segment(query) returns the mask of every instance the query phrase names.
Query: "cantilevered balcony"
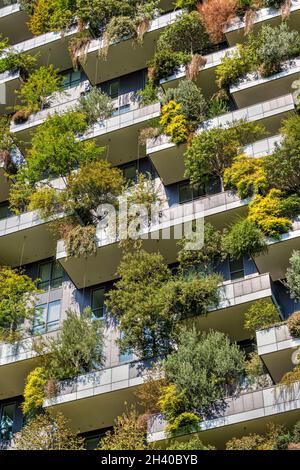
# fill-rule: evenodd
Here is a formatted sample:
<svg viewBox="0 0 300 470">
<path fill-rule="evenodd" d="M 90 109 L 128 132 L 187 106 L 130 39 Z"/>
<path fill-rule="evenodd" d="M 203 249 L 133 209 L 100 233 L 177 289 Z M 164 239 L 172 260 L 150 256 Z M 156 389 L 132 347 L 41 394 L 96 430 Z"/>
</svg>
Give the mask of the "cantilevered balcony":
<svg viewBox="0 0 300 470">
<path fill-rule="evenodd" d="M 270 328 L 257 331 L 256 336 L 258 352 L 274 382 L 277 383 L 280 381 L 284 374 L 290 371 L 295 367 L 297 351 L 300 353 L 300 338 L 292 337 L 289 332 L 287 324 L 280 325 Z"/>
<path fill-rule="evenodd" d="M 235 195 L 228 191 L 180 205 L 175 206 L 161 211 L 161 217 L 158 224 L 145 224 L 142 234 L 143 247 L 148 251 L 155 252 L 159 250 L 169 264 L 176 262 L 178 250 L 177 241 L 174 236 L 174 230 L 180 230 L 182 223 L 194 220 L 202 220 L 203 216 L 217 227 L 223 227 L 238 217 L 243 215 L 246 210 L 247 200 L 242 201 Z M 122 251 L 119 247 L 119 241 L 118 236 L 110 235 L 105 232 L 97 232 L 97 247 L 96 254 L 85 258 L 68 257 L 63 240 L 58 241 L 56 257 L 70 277 L 77 288 L 87 287 L 108 281 L 116 278 L 116 272 L 122 256 Z"/>
<path fill-rule="evenodd" d="M 178 433 L 177 439 L 181 441 L 185 441 L 196 435 L 206 444 L 211 444 L 217 447 L 217 449 L 224 449 L 226 442 L 234 437 L 238 438 L 251 433 L 262 434 L 266 431 L 266 427 L 269 422 L 276 424 L 283 424 L 289 427 L 293 426 L 299 419 L 300 415 L 300 382 L 296 382 L 289 386 L 275 386 L 245 393 L 226 399 L 225 402 L 227 406 L 225 410 L 215 419 L 202 421 L 195 430 L 193 434 Z M 165 430 L 166 422 L 161 415 L 153 416 L 149 421 L 148 432 L 148 442 L 156 443 L 160 446 L 167 447 L 170 441 Z"/>
<path fill-rule="evenodd" d="M 241 279 L 233 281 L 227 281 L 222 284 L 219 289 L 220 295 L 220 304 L 216 307 L 212 307 L 209 313 L 205 316 L 201 316 L 192 318 L 193 323 L 201 330 L 207 331 L 211 329 L 221 331 L 228 335 L 232 341 L 241 341 L 249 338 L 249 332 L 244 329 L 245 313 L 252 303 L 258 300 L 265 299 L 269 300 L 270 302 L 275 301 L 272 290 L 272 283 L 269 274 L 254 274 Z"/>
<path fill-rule="evenodd" d="M 114 420 L 123 413 L 126 407 L 125 401 L 130 408 L 131 403 L 136 403 L 136 398 L 134 393 L 139 385 L 143 384 L 147 370 L 141 362 L 132 362 L 109 368 L 104 369 L 84 375 L 68 380 L 63 381 L 58 384 L 58 392 L 56 396 L 44 401 L 44 408 L 53 410 L 55 412 L 61 412 L 68 418 L 73 429 L 80 433 L 111 426 L 114 424 Z"/>
<path fill-rule="evenodd" d="M 276 136 L 265 138 L 267 139 L 262 139 L 252 144 L 248 145 L 243 148 L 243 152 L 248 156 L 256 158 L 257 157 L 261 157 L 269 155 L 271 155 L 274 151 L 276 147 L 276 144 L 280 144 L 282 140 L 282 136 L 280 135 L 276 135 Z"/>
<path fill-rule="evenodd" d="M 222 58 L 227 54 L 229 54 L 235 50 L 235 47 L 218 50 L 202 57 L 204 58 L 205 64 L 203 67 L 199 69 L 199 72 L 195 80 L 195 82 L 199 88 L 203 91 L 204 95 L 209 97 L 213 95 L 217 90 L 216 79 L 215 71 L 217 66 L 221 64 Z M 186 79 L 186 70 L 185 66 L 181 66 L 177 72 L 164 79 L 160 80 L 160 84 L 164 90 L 177 87 L 180 81 Z"/>
<path fill-rule="evenodd" d="M 264 100 L 269 100 L 291 92 L 292 83 L 300 77 L 300 58 L 298 57 L 285 62 L 282 66 L 282 70 L 280 72 L 264 78 L 260 77 L 258 73 L 250 73 L 236 85 L 230 87 L 230 92 L 238 108 L 242 108 L 248 106 L 258 103 Z"/>
<path fill-rule="evenodd" d="M 273 135 L 277 133 L 283 119 L 287 117 L 295 108 L 294 102 L 292 94 L 288 94 L 271 100 L 230 112 L 210 120 L 204 122 L 195 133 L 200 133 L 204 130 L 213 128 L 218 126 L 227 127 L 237 121 L 243 119 L 253 122 L 259 122 L 265 126 L 270 134 Z M 162 135 L 155 139 L 150 139 L 147 141 L 146 152 L 150 158 L 163 182 L 167 185 L 184 179 L 184 166 L 183 155 L 187 145 L 176 146 L 166 135 Z"/>
<path fill-rule="evenodd" d="M 86 58 L 82 65 L 84 70 L 92 84 L 97 84 L 147 67 L 147 63 L 153 55 L 155 50 L 156 42 L 163 29 L 168 25 L 175 22 L 177 17 L 181 14 L 182 10 L 177 10 L 162 15 L 152 21 L 148 30 L 145 34 L 141 45 L 137 44 L 131 39 L 124 40 L 110 45 L 108 52 L 107 57 L 102 57 L 106 47 L 105 40 L 102 38 L 92 40 L 88 48 Z"/>
<path fill-rule="evenodd" d="M 282 235 L 279 240 L 269 239 L 267 240 L 268 246 L 268 253 L 255 258 L 255 262 L 259 272 L 269 272 L 274 281 L 285 278 L 287 268 L 289 267 L 289 258 L 291 257 L 293 250 L 300 250 L 300 218 L 298 217 L 292 224 L 292 230 Z"/>
<path fill-rule="evenodd" d="M 255 34 L 262 26 L 267 24 L 273 27 L 277 26 L 281 23 L 282 19 L 281 13 L 280 9 L 270 8 L 265 8 L 258 10 L 254 19 L 253 30 Z M 245 24 L 243 20 L 238 18 L 232 22 L 230 26 L 226 29 L 225 34 L 228 42 L 230 46 L 245 41 L 247 37 L 245 34 Z M 286 21 L 291 29 L 295 29 L 300 31 L 300 0 L 291 0 L 291 5 L 290 14 Z"/>
<path fill-rule="evenodd" d="M 49 221 L 45 221 L 40 218 L 37 212 L 31 211 L 22 214 L 18 216 L 14 216 L 0 220 L 0 265 L 5 265 L 18 266 L 26 264 L 50 257 L 55 253 L 56 242 L 53 234 L 49 228 Z M 55 217 L 61 217 L 60 214 Z"/>
<path fill-rule="evenodd" d="M 15 0 L 0 0 L 0 31 L 3 38 L 8 38 L 11 45 L 15 44 L 30 38 L 32 35 L 29 30 L 26 23 L 27 23 L 29 18 L 27 13 L 20 8 L 20 4 Z"/>
<path fill-rule="evenodd" d="M 11 72 L 5 72 L 0 75 L 0 113 L 2 114 L 6 113 L 11 112 L 10 108 L 14 106 L 16 101 L 16 91 L 19 90 L 21 81 L 20 80 L 20 75 L 19 71 L 15 71 Z"/>
</svg>

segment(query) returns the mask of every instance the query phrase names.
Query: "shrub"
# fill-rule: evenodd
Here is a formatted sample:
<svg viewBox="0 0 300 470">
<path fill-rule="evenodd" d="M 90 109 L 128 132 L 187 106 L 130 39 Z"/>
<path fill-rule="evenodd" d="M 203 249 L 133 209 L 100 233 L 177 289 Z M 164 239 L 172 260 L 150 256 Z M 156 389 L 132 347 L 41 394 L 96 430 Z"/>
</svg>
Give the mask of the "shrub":
<svg viewBox="0 0 300 470">
<path fill-rule="evenodd" d="M 265 299 L 263 299 L 254 302 L 245 313 L 245 317 L 244 328 L 250 332 L 253 338 L 255 337 L 256 331 L 265 328 L 271 327 L 280 320 L 279 312 L 277 307 L 271 302 Z"/>
<path fill-rule="evenodd" d="M 294 337 L 300 337 L 300 312 L 295 312 L 288 318 L 288 322 L 287 323 L 290 334 Z"/>
<path fill-rule="evenodd" d="M 259 450 L 262 445 L 263 445 L 264 441 L 264 437 L 258 434 L 251 434 L 248 436 L 244 436 L 240 438 L 233 438 L 229 441 L 226 444 L 226 450 L 240 451 L 243 450 Z"/>
<path fill-rule="evenodd" d="M 8 267 L 0 267 L 0 335 L 2 340 L 12 342 L 18 339 L 27 332 L 26 328 L 22 331 L 20 328 L 25 320 L 32 320 L 35 313 L 36 300 L 35 296 L 40 291 L 36 288 L 36 284 L 26 275 L 22 273 L 22 271 Z"/>
<path fill-rule="evenodd" d="M 170 384 L 162 388 L 162 392 L 160 398 L 159 396 L 158 405 L 160 410 L 163 414 L 166 420 L 171 424 L 176 418 L 176 417 L 181 415 L 184 411 L 184 405 L 182 399 L 182 394 L 178 394 L 176 388 L 175 384 Z"/>
<path fill-rule="evenodd" d="M 27 417 L 32 418 L 42 409 L 43 403 L 45 396 L 45 388 L 47 380 L 46 376 L 45 371 L 42 367 L 37 367 L 28 374 L 25 385 L 24 392 L 24 401 L 22 404 L 22 411 Z"/>
<path fill-rule="evenodd" d="M 256 352 L 251 352 L 249 358 L 246 363 L 245 370 L 247 379 L 249 380 L 251 385 L 253 384 L 257 386 L 262 388 L 268 386 L 269 382 L 266 376 L 266 370 L 262 361 L 260 357 Z"/>
<path fill-rule="evenodd" d="M 166 449 L 169 450 L 174 451 L 174 450 L 178 451 L 187 450 L 189 451 L 194 450 L 214 450 L 216 449 L 212 446 L 208 445 L 204 445 L 201 440 L 197 437 L 194 437 L 190 439 L 190 440 L 182 442 L 176 441 L 172 442 L 172 445 Z"/>
<path fill-rule="evenodd" d="M 292 299 L 296 299 L 298 302 L 300 299 L 300 252 L 293 250 L 292 255 L 289 260 L 290 265 L 286 273 L 286 285 L 288 288 Z"/>
<path fill-rule="evenodd" d="M 22 430 L 14 435 L 12 447 L 13 450 L 83 450 L 84 438 L 79 437 L 70 430 L 68 421 L 60 412 L 54 415 L 46 412 L 37 416 L 33 419 L 26 423 Z"/>
<path fill-rule="evenodd" d="M 199 421 L 200 423 L 200 418 L 196 415 L 194 413 L 188 412 L 183 412 L 183 413 L 179 415 L 170 423 L 166 426 L 166 431 L 170 436 L 174 436 L 178 434 L 180 432 L 184 433 L 188 433 L 188 434 L 198 429 Z"/>
<path fill-rule="evenodd" d="M 280 381 L 280 384 L 283 384 L 288 386 L 294 384 L 292 383 L 300 381 L 300 366 L 295 366 L 293 370 L 291 372 L 287 372 L 282 378 Z"/>
<path fill-rule="evenodd" d="M 238 259 L 244 256 L 249 256 L 254 257 L 266 252 L 267 248 L 265 238 L 260 229 L 250 220 L 246 219 L 242 219 L 233 224 L 225 235 L 223 241 L 223 248 L 225 252 L 227 252 L 232 259 Z"/>
<path fill-rule="evenodd" d="M 256 195 L 253 201 L 249 205 L 249 220 L 255 223 L 262 231 L 265 235 L 275 239 L 279 239 L 281 234 L 288 232 L 290 230 L 292 225 L 290 220 L 285 215 L 289 215 L 285 209 L 285 205 L 282 204 L 282 192 L 276 189 L 271 189 L 268 194 L 264 197 Z"/>
<path fill-rule="evenodd" d="M 178 145 L 182 143 L 186 142 L 189 134 L 188 123 L 184 115 L 182 114 L 181 105 L 176 103 L 176 102 L 172 100 L 162 107 L 160 123 L 166 135 L 170 136 L 172 142 Z"/>
<path fill-rule="evenodd" d="M 248 157 L 245 155 L 240 155 L 235 157 L 231 166 L 224 171 L 224 182 L 225 188 L 237 190 L 238 195 L 242 199 L 249 197 L 256 193 L 265 194 L 269 187 L 264 165 L 265 165 L 265 158 L 258 158 Z"/>
<path fill-rule="evenodd" d="M 236 15 L 236 0 L 204 0 L 204 2 L 199 5 L 198 9 L 200 13 L 207 32 L 212 42 L 216 43 L 221 42 L 224 38 L 224 31 L 227 26 L 229 26 L 230 22 Z"/>
<path fill-rule="evenodd" d="M 173 101 L 180 105 L 180 110 L 192 128 L 196 128 L 196 126 L 201 124 L 206 118 L 207 114 L 207 104 L 205 99 L 201 91 L 194 82 L 188 80 L 184 80 L 179 83 L 178 88 L 169 88 L 165 94 L 163 98 L 163 103 L 165 104 L 171 101 Z"/>
<path fill-rule="evenodd" d="M 78 257 L 82 256 L 87 257 L 90 255 L 95 254 L 97 249 L 96 228 L 94 225 L 89 225 L 87 226 L 76 226 L 70 230 L 67 234 L 64 239 L 65 249 L 68 257 Z"/>
<path fill-rule="evenodd" d="M 176 73 L 182 65 L 186 65 L 191 59 L 191 55 L 187 53 L 181 52 L 174 52 L 169 49 L 164 49 L 156 51 L 153 57 L 148 63 L 148 74 L 150 82 L 155 86 L 157 86 L 160 84 L 160 80 L 168 78 L 171 75 Z"/>
<path fill-rule="evenodd" d="M 245 364 L 245 359 L 244 354 L 236 344 L 231 344 L 229 338 L 223 333 L 216 331 L 211 331 L 207 333 L 202 332 L 198 332 L 194 329 L 181 331 L 178 337 L 177 348 L 176 352 L 168 356 L 165 362 L 166 379 L 176 386 L 176 392 L 180 397 L 185 411 L 208 417 L 212 415 L 215 417 L 222 408 L 225 395 L 229 392 L 229 388 L 235 389 L 238 380 L 243 372 Z"/>
<path fill-rule="evenodd" d="M 229 89 L 229 87 L 239 82 L 240 79 L 248 73 L 251 69 L 253 61 L 254 54 L 252 49 L 244 45 L 238 44 L 235 51 L 232 53 L 226 53 L 222 59 L 221 64 L 217 66 L 216 71 L 216 82 L 219 88 Z"/>
<path fill-rule="evenodd" d="M 17 92 L 21 104 L 19 107 L 20 111 L 24 111 L 29 114 L 38 112 L 39 111 L 50 105 L 53 93 L 59 90 L 59 88 L 62 78 L 58 75 L 58 71 L 54 69 L 53 64 L 48 67 L 42 66 L 38 69 L 30 74 L 29 78 L 21 83 L 20 91 Z M 16 123 L 16 118 L 13 119 Z"/>
<path fill-rule="evenodd" d="M 107 94 L 103 92 L 97 87 L 93 87 L 89 92 L 83 95 L 79 98 L 79 102 L 78 111 L 84 114 L 89 125 L 95 124 L 98 120 L 102 121 L 111 117 L 113 113 L 114 107 L 111 98 Z"/>
</svg>

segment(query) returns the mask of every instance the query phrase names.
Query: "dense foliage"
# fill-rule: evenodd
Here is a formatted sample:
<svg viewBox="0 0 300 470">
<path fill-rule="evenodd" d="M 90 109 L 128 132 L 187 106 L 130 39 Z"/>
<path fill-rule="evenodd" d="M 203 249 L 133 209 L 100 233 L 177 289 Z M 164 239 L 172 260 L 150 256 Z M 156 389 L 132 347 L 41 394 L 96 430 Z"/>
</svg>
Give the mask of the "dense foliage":
<svg viewBox="0 0 300 470">
<path fill-rule="evenodd" d="M 265 328 L 271 327 L 280 320 L 279 311 L 277 307 L 273 303 L 266 299 L 262 299 L 257 301 L 253 303 L 245 313 L 245 319 L 244 328 L 250 332 L 254 338 L 256 331 Z"/>
</svg>

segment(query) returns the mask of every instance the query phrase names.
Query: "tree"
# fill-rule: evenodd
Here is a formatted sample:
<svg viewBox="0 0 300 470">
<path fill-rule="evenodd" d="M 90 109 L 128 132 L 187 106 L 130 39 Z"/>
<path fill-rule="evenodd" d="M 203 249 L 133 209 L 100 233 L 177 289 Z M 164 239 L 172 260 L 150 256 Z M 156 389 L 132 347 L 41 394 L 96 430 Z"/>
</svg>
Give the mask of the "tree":
<svg viewBox="0 0 300 470">
<path fill-rule="evenodd" d="M 181 104 L 176 103 L 173 99 L 166 104 L 162 108 L 161 113 L 161 117 L 159 123 L 163 128 L 163 132 L 171 138 L 171 141 L 177 145 L 186 142 L 189 134 L 189 125 L 183 113 L 182 114 Z"/>
<path fill-rule="evenodd" d="M 265 194 L 270 186 L 265 169 L 265 163 L 268 158 L 258 158 L 248 157 L 245 155 L 239 155 L 233 159 L 232 165 L 224 170 L 224 185 L 226 189 L 235 189 L 240 198 L 243 199 L 250 197 L 254 194 Z"/>
<path fill-rule="evenodd" d="M 204 182 L 210 176 L 215 176 L 219 178 L 223 188 L 223 177 L 225 169 L 231 166 L 234 158 L 238 155 L 241 147 L 255 140 L 263 135 L 263 127 L 259 124 L 243 121 L 241 121 L 232 125 L 228 128 L 216 127 L 207 130 L 203 130 L 193 138 L 191 144 L 184 155 L 184 161 L 186 169 L 185 176 L 190 179 L 192 184 L 199 184 Z"/>
<path fill-rule="evenodd" d="M 23 332 L 20 328 L 25 320 L 32 320 L 35 312 L 36 296 L 39 292 L 34 282 L 26 275 L 22 273 L 22 271 L 8 267 L 0 267 L 0 334 L 3 341 L 14 341 L 22 336 L 28 330 L 24 329 Z"/>
<path fill-rule="evenodd" d="M 229 390 L 230 386 L 233 391 L 244 370 L 245 364 L 245 358 L 244 354 L 236 344 L 231 344 L 229 338 L 224 334 L 218 331 L 198 332 L 194 329 L 191 330 L 182 330 L 178 337 L 178 344 L 176 352 L 168 356 L 165 362 L 166 379 L 176 386 L 176 391 L 180 396 L 186 411 L 191 411 L 203 416 L 208 416 L 215 415 L 222 406 L 223 399 Z"/>
<path fill-rule="evenodd" d="M 178 260 L 180 264 L 180 269 L 182 273 L 195 270 L 198 272 L 209 273 L 213 272 L 220 262 L 226 258 L 226 253 L 223 248 L 222 241 L 222 234 L 216 229 L 210 223 L 206 222 L 204 228 L 204 240 L 202 248 L 198 250 L 189 250 L 185 249 L 186 240 L 184 239 L 178 241 L 178 245 L 180 249 L 178 256 Z"/>
<path fill-rule="evenodd" d="M 283 138 L 282 142 L 276 145 L 275 151 L 265 159 L 265 163 L 264 165 L 268 181 L 272 187 L 279 189 L 285 193 L 299 192 L 300 188 L 300 116 L 294 114 L 287 118 L 284 122 L 280 132 Z"/>
<path fill-rule="evenodd" d="M 14 450 L 84 450 L 84 439 L 78 436 L 70 429 L 68 420 L 60 413 L 53 415 L 48 412 L 37 416 L 26 424 L 21 431 L 15 434 L 13 439 L 12 448 Z"/>
<path fill-rule="evenodd" d="M 237 221 L 232 225 L 224 236 L 223 241 L 223 250 L 233 259 L 238 259 L 244 256 L 249 256 L 254 257 L 266 252 L 267 250 L 267 246 L 264 235 L 258 227 L 249 219 L 245 218 Z"/>
<path fill-rule="evenodd" d="M 83 313 L 79 315 L 75 312 L 71 310 L 66 311 L 67 316 L 62 325 L 62 329 L 56 337 L 38 338 L 33 348 L 41 355 L 40 362 L 48 379 L 54 379 L 61 380 L 83 374 L 101 367 L 103 360 L 103 326 L 101 321 L 93 319 L 91 311 L 86 309 Z"/>
<path fill-rule="evenodd" d="M 147 446 L 145 437 L 146 429 L 146 423 L 144 417 L 139 415 L 133 406 L 131 409 L 126 411 L 121 416 L 117 417 L 113 432 L 114 433 L 108 432 L 105 437 L 101 439 L 97 450 L 108 450 L 112 451 L 127 450 L 146 450 Z"/>
<path fill-rule="evenodd" d="M 236 16 L 236 0 L 205 0 L 200 4 L 199 9 L 205 28 L 208 33 L 210 38 L 213 43 L 218 43 L 224 40 L 224 32 L 225 28 L 229 25 L 230 21 Z"/>
<path fill-rule="evenodd" d="M 300 301 L 300 252 L 294 250 L 289 260 L 289 266 L 286 273 L 286 286 L 288 287 L 290 294 L 291 298 L 297 300 L 295 301 Z"/>
<path fill-rule="evenodd" d="M 254 302 L 245 313 L 245 317 L 244 328 L 250 332 L 253 338 L 255 336 L 257 331 L 261 329 L 270 327 L 280 321 L 280 317 L 278 308 L 270 301 L 265 299 L 263 299 Z"/>
<path fill-rule="evenodd" d="M 47 379 L 45 371 L 42 367 L 37 367 L 28 374 L 26 379 L 24 391 L 24 401 L 22 404 L 22 412 L 29 418 L 33 418 L 36 414 L 42 410 L 43 402 L 45 395 L 45 390 Z"/>
<path fill-rule="evenodd" d="M 99 120 L 102 121 L 111 117 L 113 113 L 114 109 L 113 103 L 111 98 L 107 94 L 103 92 L 97 87 L 93 87 L 89 92 L 83 95 L 79 98 L 79 102 L 78 111 L 86 115 L 87 121 L 89 125 L 93 125 L 95 123 Z"/>
<path fill-rule="evenodd" d="M 181 80 L 177 88 L 169 88 L 166 92 L 163 98 L 163 103 L 167 103 L 172 100 L 173 100 L 181 106 L 181 111 L 190 125 L 194 128 L 201 124 L 201 122 L 205 120 L 207 116 L 207 104 L 202 92 L 195 83 L 190 80 Z"/>
<path fill-rule="evenodd" d="M 35 113 L 50 105 L 53 97 L 53 93 L 59 90 L 62 79 L 57 70 L 55 70 L 52 64 L 49 67 L 43 66 L 31 73 L 26 81 L 22 81 L 20 89 L 17 94 L 21 103 L 16 109 L 26 110 L 29 113 Z"/>
</svg>

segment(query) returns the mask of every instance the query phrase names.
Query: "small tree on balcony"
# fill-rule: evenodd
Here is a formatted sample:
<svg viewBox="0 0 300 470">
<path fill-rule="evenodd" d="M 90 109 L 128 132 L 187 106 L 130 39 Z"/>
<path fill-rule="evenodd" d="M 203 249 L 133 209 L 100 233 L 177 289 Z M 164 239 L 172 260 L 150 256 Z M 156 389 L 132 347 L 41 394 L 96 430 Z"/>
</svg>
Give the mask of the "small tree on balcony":
<svg viewBox="0 0 300 470">
<path fill-rule="evenodd" d="M 206 181 L 209 176 L 214 176 L 220 179 L 223 188 L 224 185 L 223 181 L 224 171 L 231 166 L 234 159 L 240 152 L 241 147 L 256 140 L 264 134 L 264 128 L 259 124 L 243 121 L 241 121 L 228 128 L 216 127 L 207 130 L 203 130 L 193 138 L 191 144 L 184 155 L 184 160 L 186 169 L 185 176 L 189 178 L 192 184 L 200 184 Z"/>
<path fill-rule="evenodd" d="M 34 282 L 20 270 L 7 267 L 0 267 L 0 337 L 2 341 L 7 341 L 12 342 L 21 338 L 28 330 L 22 328 L 25 320 L 32 320 L 35 312 L 36 296 L 39 292 Z"/>
<path fill-rule="evenodd" d="M 225 234 L 223 240 L 223 250 L 233 259 L 238 259 L 244 256 L 249 256 L 254 257 L 264 253 L 267 251 L 267 246 L 264 235 L 258 227 L 249 219 L 245 218 L 234 223 Z"/>
<path fill-rule="evenodd" d="M 297 301 L 300 301 L 300 252 L 294 250 L 289 260 L 289 266 L 286 273 L 286 284 L 289 290 L 291 297 Z"/>
<path fill-rule="evenodd" d="M 79 100 L 79 104 L 78 111 L 86 115 L 86 118 L 89 125 L 95 124 L 98 120 L 102 121 L 111 117 L 113 113 L 114 107 L 111 98 L 107 94 L 103 92 L 97 87 L 93 87 L 89 92 L 81 96 Z"/>
<path fill-rule="evenodd" d="M 270 327 L 280 321 L 280 317 L 278 309 L 271 301 L 264 299 L 254 302 L 245 313 L 245 319 L 244 328 L 250 332 L 252 337 L 255 338 L 256 331 L 261 329 Z"/>
<path fill-rule="evenodd" d="M 78 436 L 70 429 L 68 420 L 60 413 L 54 415 L 48 412 L 44 414 L 39 415 L 24 426 L 22 430 L 14 435 L 12 446 L 12 450 L 84 450 L 84 439 Z"/>
<path fill-rule="evenodd" d="M 270 183 L 265 169 L 265 165 L 268 158 L 263 157 L 259 158 L 248 157 L 245 155 L 240 155 L 235 157 L 231 166 L 224 171 L 224 184 L 226 189 L 235 189 L 240 198 L 244 199 L 258 193 L 259 194 L 265 194 L 270 187 Z"/>
</svg>

